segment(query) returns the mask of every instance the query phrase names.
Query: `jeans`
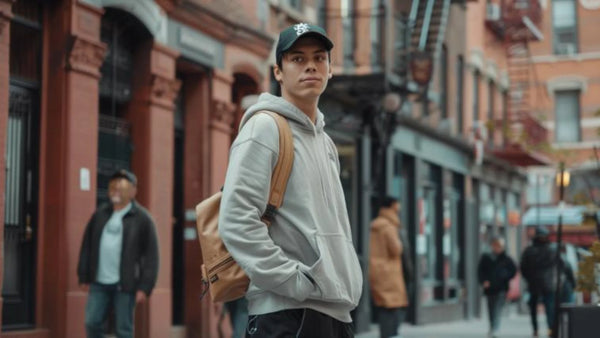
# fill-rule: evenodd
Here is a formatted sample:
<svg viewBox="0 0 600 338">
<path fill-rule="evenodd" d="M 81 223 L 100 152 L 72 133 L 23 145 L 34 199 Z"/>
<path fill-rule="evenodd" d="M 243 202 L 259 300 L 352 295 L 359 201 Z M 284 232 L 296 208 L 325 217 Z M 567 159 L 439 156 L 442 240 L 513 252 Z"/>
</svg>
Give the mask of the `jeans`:
<svg viewBox="0 0 600 338">
<path fill-rule="evenodd" d="M 248 321 L 248 304 L 246 298 L 241 298 L 236 300 L 225 303 L 225 306 L 230 315 L 231 322 L 233 330 L 232 338 L 243 338 L 245 334 L 246 330 L 246 326 Z"/>
<path fill-rule="evenodd" d="M 398 336 L 398 332 L 400 327 L 404 320 L 406 313 L 406 308 L 389 308 L 377 307 L 377 313 L 380 332 L 380 338 L 387 338 L 391 337 Z"/>
<path fill-rule="evenodd" d="M 104 325 L 111 307 L 113 308 L 115 319 L 115 332 L 118 338 L 133 338 L 134 328 L 133 322 L 136 299 L 135 293 L 128 293 L 120 291 L 118 285 L 106 285 L 95 283 L 90 286 L 86 308 L 85 319 L 86 332 L 88 338 L 104 338 Z"/>
<path fill-rule="evenodd" d="M 288 338 L 292 337 L 301 338 L 353 338 L 354 335 L 351 323 L 344 323 L 322 313 L 311 309 L 293 309 L 258 315 L 250 315 L 246 332 L 246 338 Z"/>
<path fill-rule="evenodd" d="M 531 320 L 534 332 L 538 332 L 537 311 L 537 306 L 541 298 L 543 302 L 546 314 L 548 328 L 552 330 L 553 326 L 555 317 L 554 310 L 554 303 L 555 297 L 553 292 L 545 292 L 541 294 L 531 294 L 530 296 L 529 303 Z"/>
<path fill-rule="evenodd" d="M 504 306 L 506 299 L 506 292 L 498 292 L 498 293 L 487 295 L 488 312 L 490 324 L 490 332 L 495 333 L 499 330 L 500 322 L 501 322 L 502 310 Z"/>
</svg>

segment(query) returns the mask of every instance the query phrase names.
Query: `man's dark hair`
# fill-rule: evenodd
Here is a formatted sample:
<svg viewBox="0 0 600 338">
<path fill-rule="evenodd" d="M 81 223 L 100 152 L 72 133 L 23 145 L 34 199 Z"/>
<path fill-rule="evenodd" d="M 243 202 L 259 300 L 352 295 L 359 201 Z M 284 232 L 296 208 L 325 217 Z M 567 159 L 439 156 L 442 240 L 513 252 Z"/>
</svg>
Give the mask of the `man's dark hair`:
<svg viewBox="0 0 600 338">
<path fill-rule="evenodd" d="M 389 208 L 396 202 L 398 202 L 399 201 L 395 198 L 390 196 L 386 196 L 380 199 L 380 207 L 383 208 Z"/>
</svg>

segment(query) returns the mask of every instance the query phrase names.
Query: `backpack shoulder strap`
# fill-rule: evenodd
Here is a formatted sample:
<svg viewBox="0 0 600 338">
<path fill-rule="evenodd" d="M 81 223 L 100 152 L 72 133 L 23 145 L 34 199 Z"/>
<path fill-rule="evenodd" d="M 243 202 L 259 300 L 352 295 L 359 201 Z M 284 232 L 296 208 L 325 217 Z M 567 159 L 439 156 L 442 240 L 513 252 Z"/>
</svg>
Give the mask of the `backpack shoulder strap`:
<svg viewBox="0 0 600 338">
<path fill-rule="evenodd" d="M 279 135 L 279 154 L 277 162 L 272 175 L 269 199 L 266 210 L 262 218 L 263 222 L 270 226 L 273 219 L 275 211 L 281 207 L 289 178 L 293 166 L 294 158 L 294 150 L 292 133 L 287 119 L 278 113 L 270 111 L 261 111 L 258 113 L 264 113 L 269 115 L 274 118 L 278 127 Z"/>
</svg>

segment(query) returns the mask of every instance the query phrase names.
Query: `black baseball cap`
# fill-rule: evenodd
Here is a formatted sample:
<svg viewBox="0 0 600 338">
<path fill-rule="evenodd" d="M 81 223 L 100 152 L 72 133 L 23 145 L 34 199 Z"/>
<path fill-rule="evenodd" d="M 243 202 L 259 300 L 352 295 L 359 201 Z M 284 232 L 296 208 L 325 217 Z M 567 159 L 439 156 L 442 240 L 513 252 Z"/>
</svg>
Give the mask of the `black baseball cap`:
<svg viewBox="0 0 600 338">
<path fill-rule="evenodd" d="M 328 37 L 324 29 L 318 26 L 307 23 L 299 23 L 288 27 L 280 33 L 276 49 L 276 59 L 281 61 L 282 54 L 289 50 L 300 37 L 313 36 L 323 41 L 326 47 L 327 51 L 329 51 L 333 48 L 334 44 Z"/>
<path fill-rule="evenodd" d="M 131 172 L 125 169 L 121 169 L 117 171 L 110 177 L 110 181 L 117 179 L 123 178 L 127 180 L 133 184 L 135 186 L 137 186 L 137 177 Z"/>
</svg>

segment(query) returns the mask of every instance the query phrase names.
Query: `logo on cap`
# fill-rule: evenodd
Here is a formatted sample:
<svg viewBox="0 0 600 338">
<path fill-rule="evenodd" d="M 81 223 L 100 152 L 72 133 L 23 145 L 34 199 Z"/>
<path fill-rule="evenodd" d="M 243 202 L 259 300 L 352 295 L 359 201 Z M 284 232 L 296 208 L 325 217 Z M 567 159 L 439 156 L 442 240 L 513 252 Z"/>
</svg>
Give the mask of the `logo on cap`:
<svg viewBox="0 0 600 338">
<path fill-rule="evenodd" d="M 310 29 L 309 25 L 305 23 L 301 23 L 294 25 L 294 30 L 295 30 L 297 35 L 299 36 L 309 31 Z"/>
</svg>

